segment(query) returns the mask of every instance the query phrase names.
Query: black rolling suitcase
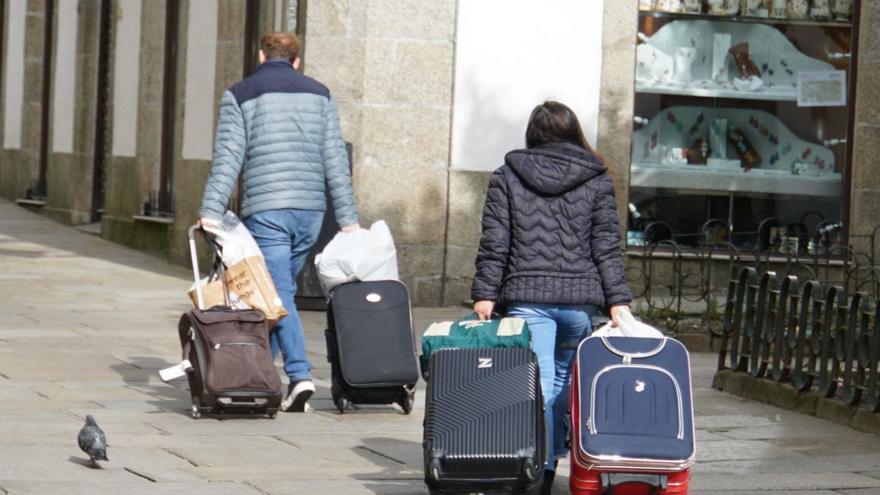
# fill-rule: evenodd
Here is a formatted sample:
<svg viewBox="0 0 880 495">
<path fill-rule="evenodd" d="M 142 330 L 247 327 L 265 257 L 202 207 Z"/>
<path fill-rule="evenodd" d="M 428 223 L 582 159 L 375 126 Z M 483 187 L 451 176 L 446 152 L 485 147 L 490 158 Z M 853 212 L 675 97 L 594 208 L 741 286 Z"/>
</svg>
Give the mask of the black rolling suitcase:
<svg viewBox="0 0 880 495">
<path fill-rule="evenodd" d="M 430 493 L 538 494 L 543 480 L 546 445 L 543 406 L 536 355 L 528 348 L 496 348 L 492 349 L 441 349 L 430 357 L 430 379 L 427 387 L 424 432 L 425 481 Z"/>
<path fill-rule="evenodd" d="M 334 403 L 342 414 L 351 403 L 374 404 L 399 404 L 408 415 L 412 409 L 415 386 L 419 376 L 413 333 L 409 295 L 405 285 L 398 281 L 383 281 L 355 282 L 339 285 L 332 290 L 328 307 L 328 328 L 325 333 L 332 380 L 331 391 Z"/>
</svg>

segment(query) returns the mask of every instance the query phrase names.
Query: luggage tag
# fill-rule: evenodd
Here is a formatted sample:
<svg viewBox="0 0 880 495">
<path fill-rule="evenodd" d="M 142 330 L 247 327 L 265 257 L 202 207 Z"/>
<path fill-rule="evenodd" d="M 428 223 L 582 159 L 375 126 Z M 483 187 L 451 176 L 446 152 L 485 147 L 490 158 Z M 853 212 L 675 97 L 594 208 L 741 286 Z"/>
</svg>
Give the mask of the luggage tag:
<svg viewBox="0 0 880 495">
<path fill-rule="evenodd" d="M 185 376 L 189 372 L 193 370 L 192 363 L 188 360 L 184 360 L 180 363 L 161 370 L 159 372 L 160 377 L 163 382 L 167 382 Z"/>
</svg>

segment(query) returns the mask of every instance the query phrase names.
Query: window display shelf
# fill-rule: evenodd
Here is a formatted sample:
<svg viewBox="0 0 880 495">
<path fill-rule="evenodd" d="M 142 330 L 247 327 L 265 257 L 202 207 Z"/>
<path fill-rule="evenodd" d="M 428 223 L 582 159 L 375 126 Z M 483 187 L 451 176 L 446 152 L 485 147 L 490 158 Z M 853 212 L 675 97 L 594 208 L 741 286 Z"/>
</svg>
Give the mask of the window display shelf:
<svg viewBox="0 0 880 495">
<path fill-rule="evenodd" d="M 690 191 L 726 195 L 730 193 L 751 193 L 786 196 L 840 197 L 843 178 L 837 172 L 813 176 L 798 176 L 784 171 L 756 169 L 746 172 L 739 170 L 711 169 L 705 166 L 683 165 L 675 166 L 647 163 L 632 163 L 630 185 L 634 187 L 641 187 Z"/>
<path fill-rule="evenodd" d="M 778 30 L 769 25 L 702 20 L 674 21 L 663 26 L 651 36 L 639 35 L 643 41 L 637 48 L 636 87 L 637 92 L 760 100 L 793 101 L 797 99 L 798 73 L 830 73 L 837 70 L 832 64 L 810 57 L 799 51 L 795 45 Z M 755 77 L 746 78 L 743 71 Z"/>
<path fill-rule="evenodd" d="M 796 85 L 786 87 L 782 86 L 763 87 L 756 91 L 738 90 L 729 83 L 718 83 L 708 80 L 690 82 L 686 85 L 676 82 L 659 82 L 643 80 L 636 80 L 635 89 L 636 93 L 651 94 L 676 95 L 702 97 L 770 101 L 797 101 L 797 90 Z"/>
<path fill-rule="evenodd" d="M 809 19 L 794 19 L 765 17 L 724 16 L 690 13 L 676 13 L 645 11 L 640 11 L 639 15 L 643 18 L 649 18 L 675 20 L 709 20 L 731 22 L 750 23 L 793 26 L 808 26 L 851 29 L 852 23 L 848 21 L 839 21 L 833 20 L 825 21 Z"/>
</svg>

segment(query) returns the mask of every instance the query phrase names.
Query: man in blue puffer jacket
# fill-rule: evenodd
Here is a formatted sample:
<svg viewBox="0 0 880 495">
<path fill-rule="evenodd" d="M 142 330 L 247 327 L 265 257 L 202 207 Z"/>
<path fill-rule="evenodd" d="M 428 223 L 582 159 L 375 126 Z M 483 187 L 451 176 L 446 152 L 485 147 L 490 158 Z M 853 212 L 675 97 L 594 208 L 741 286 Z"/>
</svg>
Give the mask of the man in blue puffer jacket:
<svg viewBox="0 0 880 495">
<path fill-rule="evenodd" d="M 291 34 L 270 32 L 262 37 L 259 58 L 261 65 L 254 74 L 234 85 L 223 94 L 215 143 L 213 166 L 203 194 L 200 214 L 202 226 L 217 225 L 222 217 L 239 174 L 243 173 L 243 188 L 240 195 L 243 221 L 261 248 L 268 268 L 285 307 L 289 313 L 271 332 L 273 356 L 280 350 L 290 382 L 287 396 L 282 404 L 282 410 L 301 412 L 307 411 L 307 402 L 315 390 L 310 374 L 311 366 L 306 354 L 302 326 L 295 307 L 296 279 L 311 248 L 317 240 L 325 210 L 325 191 L 329 191 L 336 220 L 344 232 L 359 228 L 346 151 L 342 138 L 335 102 L 324 85 L 297 72 L 300 42 Z"/>
</svg>

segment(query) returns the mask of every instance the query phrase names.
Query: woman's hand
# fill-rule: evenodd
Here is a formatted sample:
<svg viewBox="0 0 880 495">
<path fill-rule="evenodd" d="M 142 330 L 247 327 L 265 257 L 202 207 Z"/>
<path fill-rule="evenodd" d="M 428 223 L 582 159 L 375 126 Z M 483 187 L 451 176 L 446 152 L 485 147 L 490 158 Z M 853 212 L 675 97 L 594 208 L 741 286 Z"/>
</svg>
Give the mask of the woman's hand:
<svg viewBox="0 0 880 495">
<path fill-rule="evenodd" d="M 618 327 L 620 323 L 620 318 L 625 314 L 630 313 L 630 305 L 617 305 L 610 308 L 610 315 L 612 322 L 612 327 Z"/>
<path fill-rule="evenodd" d="M 490 320 L 494 307 L 494 301 L 485 300 L 481 301 L 477 301 L 474 303 L 473 310 L 481 321 Z"/>
</svg>

